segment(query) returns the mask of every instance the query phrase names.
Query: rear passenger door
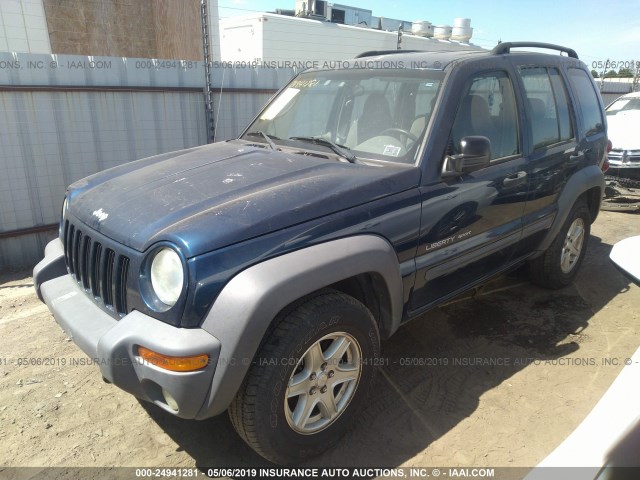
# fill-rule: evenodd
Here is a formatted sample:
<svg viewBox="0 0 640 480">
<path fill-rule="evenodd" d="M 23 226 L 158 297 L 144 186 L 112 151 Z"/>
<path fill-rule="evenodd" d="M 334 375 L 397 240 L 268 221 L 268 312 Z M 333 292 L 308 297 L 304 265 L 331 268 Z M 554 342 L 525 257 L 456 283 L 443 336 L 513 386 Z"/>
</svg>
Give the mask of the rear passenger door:
<svg viewBox="0 0 640 480">
<path fill-rule="evenodd" d="M 523 219 L 523 239 L 515 256 L 525 256 L 539 245 L 556 215 L 558 196 L 569 178 L 578 167 L 584 154 L 578 147 L 574 116 L 564 80 L 559 69 L 552 67 L 528 65 L 519 67 L 526 121 L 529 127 L 524 131 L 526 143 L 527 173 L 529 180 L 529 189 Z"/>
</svg>

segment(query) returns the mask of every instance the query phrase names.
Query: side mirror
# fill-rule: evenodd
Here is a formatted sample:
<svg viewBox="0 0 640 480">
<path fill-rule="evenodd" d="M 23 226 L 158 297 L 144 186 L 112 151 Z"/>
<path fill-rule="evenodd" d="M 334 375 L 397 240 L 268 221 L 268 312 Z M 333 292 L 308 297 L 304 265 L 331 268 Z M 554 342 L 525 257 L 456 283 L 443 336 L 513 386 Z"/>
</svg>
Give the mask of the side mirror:
<svg viewBox="0 0 640 480">
<path fill-rule="evenodd" d="M 491 147 L 490 140 L 484 136 L 466 136 L 460 140 L 460 154 L 447 157 L 447 171 L 444 173 L 466 173 L 474 171 L 489 165 L 491 154 Z"/>
</svg>

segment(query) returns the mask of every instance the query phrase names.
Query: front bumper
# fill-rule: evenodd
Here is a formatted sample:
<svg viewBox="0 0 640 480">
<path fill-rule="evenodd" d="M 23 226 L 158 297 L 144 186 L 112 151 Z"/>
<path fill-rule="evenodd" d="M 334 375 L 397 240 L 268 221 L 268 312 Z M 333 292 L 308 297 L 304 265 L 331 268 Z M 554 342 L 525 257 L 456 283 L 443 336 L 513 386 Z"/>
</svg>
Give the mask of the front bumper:
<svg viewBox="0 0 640 480">
<path fill-rule="evenodd" d="M 171 413 L 182 418 L 195 418 L 206 403 L 220 354 L 221 346 L 219 340 L 204 330 L 178 328 L 164 323 L 138 311 L 133 311 L 118 321 L 96 306 L 76 282 L 67 274 L 53 278 L 59 272 L 62 252 L 60 239 L 55 239 L 46 247 L 45 257 L 36 267 L 34 275 L 42 281 L 35 282 L 38 295 L 44 300 L 57 322 L 74 341 L 99 367 L 103 377 L 108 381 L 139 398 L 152 402 Z M 138 354 L 139 345 L 169 356 L 187 356 L 205 353 L 209 355 L 209 363 L 205 368 L 190 372 L 175 372 L 163 369 L 144 361 Z"/>
</svg>

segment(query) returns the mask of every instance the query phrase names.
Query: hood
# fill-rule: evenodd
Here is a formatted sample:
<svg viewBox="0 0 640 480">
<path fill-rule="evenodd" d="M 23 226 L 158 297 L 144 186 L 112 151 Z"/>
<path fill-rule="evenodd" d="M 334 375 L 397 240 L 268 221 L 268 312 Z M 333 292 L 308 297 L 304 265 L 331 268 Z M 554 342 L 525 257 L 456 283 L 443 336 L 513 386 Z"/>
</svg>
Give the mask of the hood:
<svg viewBox="0 0 640 480">
<path fill-rule="evenodd" d="M 232 141 L 157 156 L 130 163 L 96 174 L 70 186 L 69 212 L 88 226 L 117 241 L 141 252 L 159 241 L 174 242 L 189 257 L 355 206 L 417 186 L 420 178 L 419 168 L 402 165 L 375 166 L 345 163 L 330 159 L 271 150 Z"/>
<path fill-rule="evenodd" d="M 620 112 L 615 115 L 607 115 L 608 132 L 608 136 L 612 143 L 613 149 L 620 150 L 640 150 L 640 137 L 638 134 L 638 130 L 640 123 L 640 110 L 629 110 Z"/>
</svg>

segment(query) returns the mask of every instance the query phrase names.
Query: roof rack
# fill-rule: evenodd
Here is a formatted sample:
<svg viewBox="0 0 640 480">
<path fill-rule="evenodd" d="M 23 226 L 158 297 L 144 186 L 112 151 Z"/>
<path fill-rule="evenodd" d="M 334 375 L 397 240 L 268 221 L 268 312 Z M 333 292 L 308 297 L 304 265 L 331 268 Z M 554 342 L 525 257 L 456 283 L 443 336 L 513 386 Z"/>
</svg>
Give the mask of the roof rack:
<svg viewBox="0 0 640 480">
<path fill-rule="evenodd" d="M 383 55 L 396 54 L 408 53 L 425 52 L 421 50 L 372 50 L 370 51 L 366 51 L 356 56 L 355 58 L 359 58 L 375 56 Z"/>
<path fill-rule="evenodd" d="M 519 48 L 524 47 L 549 49 L 567 53 L 569 57 L 577 59 L 579 58 L 575 50 L 558 45 L 546 43 L 534 42 L 503 42 L 495 46 L 491 52 L 493 54 L 503 54 L 510 53 L 511 48 Z"/>
</svg>

